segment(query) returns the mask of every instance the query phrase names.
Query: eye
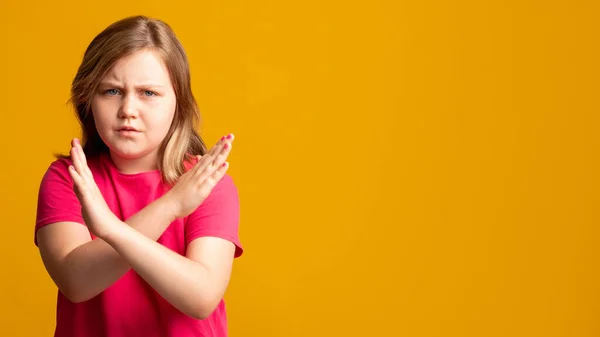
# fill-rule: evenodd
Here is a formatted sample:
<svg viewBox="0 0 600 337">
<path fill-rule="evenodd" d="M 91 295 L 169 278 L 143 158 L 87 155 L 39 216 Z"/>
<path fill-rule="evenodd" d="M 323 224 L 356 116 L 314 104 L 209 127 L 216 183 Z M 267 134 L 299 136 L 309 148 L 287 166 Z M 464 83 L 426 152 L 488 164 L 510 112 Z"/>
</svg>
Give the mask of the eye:
<svg viewBox="0 0 600 337">
<path fill-rule="evenodd" d="M 115 95 L 119 94 L 119 91 L 116 89 L 109 89 L 104 92 L 108 95 Z"/>
<path fill-rule="evenodd" d="M 156 96 L 156 93 L 152 91 L 148 90 L 144 90 L 143 93 L 144 95 L 149 97 Z"/>
</svg>

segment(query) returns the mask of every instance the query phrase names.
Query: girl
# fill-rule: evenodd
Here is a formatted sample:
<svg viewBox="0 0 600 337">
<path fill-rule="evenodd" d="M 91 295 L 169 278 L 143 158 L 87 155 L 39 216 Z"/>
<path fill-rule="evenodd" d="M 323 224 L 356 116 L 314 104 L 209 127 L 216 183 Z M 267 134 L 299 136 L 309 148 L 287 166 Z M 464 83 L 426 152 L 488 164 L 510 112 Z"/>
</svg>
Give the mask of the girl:
<svg viewBox="0 0 600 337">
<path fill-rule="evenodd" d="M 226 135 L 208 152 L 194 128 L 200 116 L 191 90 L 189 68 L 186 54 L 170 27 L 161 21 L 139 16 L 115 22 L 94 38 L 87 50 L 72 84 L 71 100 L 83 129 L 83 142 L 73 139 L 69 156 L 61 156 L 50 165 L 40 184 L 35 234 L 35 241 L 46 269 L 58 288 L 55 337 L 206 336 L 227 336 L 227 322 L 223 299 L 230 277 L 233 259 L 243 254 L 238 235 L 239 209 L 237 190 L 227 171 L 227 159 L 232 147 L 233 135 Z"/>
</svg>

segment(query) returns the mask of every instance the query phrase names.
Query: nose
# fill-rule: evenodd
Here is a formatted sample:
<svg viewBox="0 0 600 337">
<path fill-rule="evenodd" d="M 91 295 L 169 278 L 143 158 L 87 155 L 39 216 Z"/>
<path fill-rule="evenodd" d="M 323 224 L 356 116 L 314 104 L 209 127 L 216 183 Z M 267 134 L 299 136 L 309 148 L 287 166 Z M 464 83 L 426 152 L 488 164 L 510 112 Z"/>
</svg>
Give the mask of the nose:
<svg viewBox="0 0 600 337">
<path fill-rule="evenodd" d="M 124 95 L 121 101 L 121 105 L 119 111 L 119 117 L 125 119 L 133 118 L 137 118 L 138 114 L 137 104 L 135 95 Z"/>
</svg>

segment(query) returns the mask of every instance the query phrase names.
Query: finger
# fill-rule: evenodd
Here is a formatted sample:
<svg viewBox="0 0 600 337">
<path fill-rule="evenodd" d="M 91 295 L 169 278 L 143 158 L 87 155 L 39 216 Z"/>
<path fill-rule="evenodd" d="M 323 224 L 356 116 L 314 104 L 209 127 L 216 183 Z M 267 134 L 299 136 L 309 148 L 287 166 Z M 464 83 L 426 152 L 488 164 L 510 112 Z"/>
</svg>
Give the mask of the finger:
<svg viewBox="0 0 600 337">
<path fill-rule="evenodd" d="M 211 174 L 224 160 L 224 159 L 216 163 L 213 162 L 216 157 L 222 152 L 224 148 L 230 148 L 232 142 L 234 138 L 233 134 L 229 134 L 224 136 L 217 142 L 215 146 L 209 150 L 210 151 L 203 156 L 196 156 L 200 158 L 193 169 L 193 175 L 197 175 L 203 173 L 206 167 L 206 160 L 210 164 L 216 165 L 218 166 L 213 168 L 209 174 Z M 204 179 L 206 178 L 206 174 L 203 174 Z"/>
<path fill-rule="evenodd" d="M 83 171 L 83 167 L 81 163 L 80 154 L 75 144 L 74 144 L 71 149 L 71 155 L 72 163 L 76 171 L 79 175 L 82 175 Z"/>
<path fill-rule="evenodd" d="M 73 165 L 70 165 L 68 170 L 71 177 L 74 183 L 74 189 L 76 194 L 79 200 L 80 199 L 81 201 L 82 196 L 83 186 L 84 182 L 82 178 L 78 173 Z"/>
<path fill-rule="evenodd" d="M 215 171 L 204 181 L 204 185 L 211 191 L 223 177 L 227 171 L 229 167 L 229 163 L 227 162 L 223 162 L 216 171 Z"/>
<path fill-rule="evenodd" d="M 213 155 L 217 154 L 220 150 L 225 141 L 225 136 L 224 136 L 206 153 L 212 155 Z"/>
<path fill-rule="evenodd" d="M 208 166 L 200 175 L 198 180 L 202 181 L 210 178 L 214 173 L 222 168 L 225 163 L 230 151 L 231 151 L 232 145 L 230 144 L 226 144 L 223 148 L 221 153 L 212 161 L 210 166 Z"/>
<path fill-rule="evenodd" d="M 221 152 L 224 145 L 229 144 L 233 141 L 234 137 L 231 133 L 222 137 L 217 143 L 209 152 L 211 155 L 215 155 L 215 156 Z"/>
<path fill-rule="evenodd" d="M 214 158 L 213 156 L 209 154 L 205 154 L 205 155 L 201 157 L 194 168 L 194 170 L 193 175 L 196 176 L 200 174 L 213 162 Z"/>
<path fill-rule="evenodd" d="M 227 136 L 223 136 L 208 152 L 203 155 L 197 155 L 196 157 L 197 161 L 194 167 L 189 171 L 193 171 L 192 174 L 196 173 L 201 170 L 199 168 L 200 160 L 208 155 L 214 156 L 219 153 L 224 143 L 227 139 Z"/>
<path fill-rule="evenodd" d="M 69 165 L 69 173 L 75 185 L 80 185 L 84 182 L 83 181 L 81 177 L 74 166 L 73 165 Z"/>
<path fill-rule="evenodd" d="M 193 157 L 195 157 L 196 161 L 191 160 L 189 161 L 193 163 L 192 166 L 193 167 L 183 174 L 186 175 L 193 175 L 198 171 L 198 167 L 201 165 L 202 161 L 201 161 L 204 156 L 202 155 L 197 155 Z"/>
<path fill-rule="evenodd" d="M 215 158 L 213 164 L 213 168 L 217 169 L 225 162 L 232 148 L 232 144 L 231 143 L 227 143 L 225 144 L 224 144 L 221 151 Z"/>
<path fill-rule="evenodd" d="M 229 163 L 227 162 L 225 162 L 220 165 L 220 166 L 213 174 L 211 177 L 215 183 L 221 180 L 227 171 L 229 167 Z"/>
<path fill-rule="evenodd" d="M 77 138 L 76 141 L 76 147 L 78 151 L 78 155 L 80 156 L 80 160 L 84 169 L 84 173 L 88 175 L 90 177 L 92 177 L 92 174 L 87 163 L 87 159 L 85 153 L 81 144 Z"/>
</svg>

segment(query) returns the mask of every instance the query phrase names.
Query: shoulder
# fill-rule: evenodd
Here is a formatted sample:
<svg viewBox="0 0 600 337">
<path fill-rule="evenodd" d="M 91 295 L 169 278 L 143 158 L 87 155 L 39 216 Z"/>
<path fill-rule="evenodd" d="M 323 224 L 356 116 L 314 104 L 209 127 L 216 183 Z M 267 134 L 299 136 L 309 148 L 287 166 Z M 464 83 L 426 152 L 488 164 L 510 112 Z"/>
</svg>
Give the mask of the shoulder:
<svg viewBox="0 0 600 337">
<path fill-rule="evenodd" d="M 215 186 L 201 206 L 200 209 L 227 209 L 227 211 L 232 212 L 236 211 L 239 207 L 239 198 L 238 189 L 233 179 L 230 175 L 226 174 L 221 179 Z"/>
<path fill-rule="evenodd" d="M 72 179 L 69 172 L 69 168 L 73 163 L 71 159 L 67 157 L 62 157 L 57 159 L 56 159 L 50 163 L 45 172 L 42 179 L 42 184 L 49 182 L 56 182 L 60 181 L 70 183 L 72 183 Z M 94 172 L 98 170 L 99 162 L 99 158 L 92 158 L 88 160 L 88 167 Z"/>
<path fill-rule="evenodd" d="M 238 190 L 233 178 L 229 174 L 225 174 L 222 178 L 215 186 L 212 192 L 217 191 L 227 194 L 236 194 L 237 196 Z"/>
<path fill-rule="evenodd" d="M 207 197 L 192 214 L 196 216 L 199 215 L 215 215 L 219 214 L 223 215 L 234 216 L 239 213 L 240 204 L 239 199 L 238 189 L 233 179 L 230 175 L 226 174 L 221 179 L 215 186 Z"/>
<path fill-rule="evenodd" d="M 60 158 L 53 161 L 48 167 L 43 177 L 42 181 L 55 180 L 57 179 L 70 181 L 71 180 L 68 169 L 72 162 L 69 158 Z"/>
<path fill-rule="evenodd" d="M 39 192 L 38 190 L 40 200 L 53 199 L 58 196 L 63 197 L 68 194 L 72 193 L 73 180 L 69 172 L 69 167 L 73 162 L 67 158 L 59 158 L 50 163 L 42 177 L 41 181 L 39 183 Z"/>
<path fill-rule="evenodd" d="M 230 241 L 234 243 L 236 247 L 235 257 L 242 255 L 243 249 L 240 241 L 238 232 L 240 220 L 240 205 L 237 188 L 232 177 L 226 174 L 215 186 L 208 196 L 192 214 L 187 218 L 185 231 L 186 241 L 189 244 L 196 238 L 204 236 L 210 236 L 222 238 Z"/>
</svg>

